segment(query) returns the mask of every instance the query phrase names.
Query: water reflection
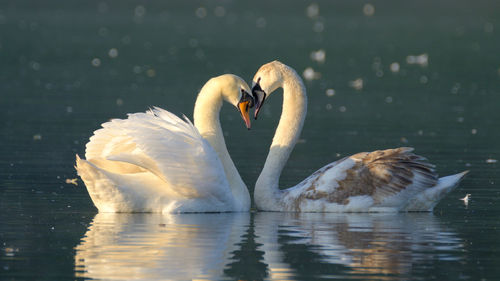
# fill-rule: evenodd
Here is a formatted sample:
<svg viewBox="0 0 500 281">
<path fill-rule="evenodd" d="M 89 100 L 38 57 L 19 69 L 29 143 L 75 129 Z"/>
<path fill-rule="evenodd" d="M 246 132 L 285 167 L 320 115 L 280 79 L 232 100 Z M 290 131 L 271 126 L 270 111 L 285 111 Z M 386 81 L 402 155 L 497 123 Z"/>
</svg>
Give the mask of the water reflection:
<svg viewBox="0 0 500 281">
<path fill-rule="evenodd" d="M 145 280 L 158 279 L 186 280 L 191 279 L 207 279 L 216 280 L 221 278 L 226 264 L 230 263 L 229 259 L 233 258 L 233 252 L 239 248 L 239 243 L 248 226 L 249 214 L 240 213 L 228 214 L 194 214 L 172 215 L 144 214 L 120 214 L 100 213 L 96 216 L 81 242 L 76 248 L 75 264 L 76 276 L 100 279 Z"/>
<path fill-rule="evenodd" d="M 327 278 L 349 277 L 387 279 L 399 278 L 412 276 L 412 269 L 419 264 L 434 260 L 456 261 L 461 259 L 462 242 L 453 231 L 440 223 L 438 219 L 431 214 L 322 214 L 258 213 L 255 218 L 257 241 L 262 244 L 261 250 L 265 251 L 264 262 L 268 265 L 271 278 L 276 279 Z"/>
<path fill-rule="evenodd" d="M 420 268 L 432 272 L 440 271 L 439 262 L 460 265 L 464 258 L 463 242 L 454 231 L 432 214 L 330 214 L 306 213 L 302 214 L 262 212 L 249 214 L 196 214 L 174 215 L 142 214 L 98 214 L 76 250 L 75 263 L 76 277 L 137 280 L 172 279 L 177 280 L 200 279 L 220 280 L 224 279 L 253 280 L 271 279 L 276 280 L 296 280 L 329 278 L 396 279 L 418 277 Z"/>
</svg>

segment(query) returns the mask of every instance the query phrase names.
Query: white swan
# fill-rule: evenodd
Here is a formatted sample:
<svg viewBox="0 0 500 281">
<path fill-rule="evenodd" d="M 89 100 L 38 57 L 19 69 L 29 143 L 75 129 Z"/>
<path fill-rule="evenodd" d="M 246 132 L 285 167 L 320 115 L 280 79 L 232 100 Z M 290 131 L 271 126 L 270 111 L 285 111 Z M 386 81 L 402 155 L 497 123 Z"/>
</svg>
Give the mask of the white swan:
<svg viewBox="0 0 500 281">
<path fill-rule="evenodd" d="M 159 212 L 163 213 L 248 211 L 250 207 L 250 197 L 248 191 L 228 153 L 219 120 L 219 113 L 224 100 L 237 107 L 248 128 L 250 128 L 249 107 L 253 106 L 253 98 L 249 94 L 250 88 L 241 78 L 230 74 L 226 74 L 210 79 L 202 88 L 197 98 L 194 110 L 194 125 L 184 116 L 184 120 L 163 109 L 155 108 L 145 113 L 129 114 L 127 119 L 116 119 L 102 124 L 102 128 L 95 131 L 86 147 L 86 160 L 76 157 L 76 169 L 86 186 L 93 202 L 100 212 Z"/>
<path fill-rule="evenodd" d="M 467 172 L 441 178 L 435 173 L 433 165 L 428 163 L 426 159 L 412 153 L 412 148 L 399 148 L 370 152 L 362 152 L 326 165 L 295 186 L 285 190 L 279 190 L 279 177 L 300 134 L 307 110 L 306 89 L 301 79 L 293 69 L 277 61 L 262 65 L 254 77 L 252 90 L 256 101 L 255 117 L 256 117 L 266 97 L 279 87 L 283 87 L 283 107 L 281 117 L 263 169 L 255 185 L 254 198 L 257 209 L 271 211 L 316 212 L 387 212 L 410 211 L 431 211 L 438 202 L 442 198 L 454 188 Z"/>
</svg>

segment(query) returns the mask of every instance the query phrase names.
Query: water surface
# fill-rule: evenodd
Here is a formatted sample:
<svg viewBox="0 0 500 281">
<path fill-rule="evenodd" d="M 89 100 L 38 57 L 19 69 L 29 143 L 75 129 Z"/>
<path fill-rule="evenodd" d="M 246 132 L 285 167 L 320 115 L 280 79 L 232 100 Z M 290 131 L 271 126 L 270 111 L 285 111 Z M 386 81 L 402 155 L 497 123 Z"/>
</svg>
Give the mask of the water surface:
<svg viewBox="0 0 500 281">
<path fill-rule="evenodd" d="M 347 279 L 497 280 L 500 276 L 499 208 L 500 113 L 500 4 L 492 1 L 422 1 L 411 3 L 396 1 L 303 2 L 255 1 L 186 2 L 182 1 L 125 2 L 121 1 L 25 1 L 4 1 L 0 8 L 0 279 L 13 280 L 98 279 L 281 279 L 302 280 L 342 278 Z M 295 68 L 307 84 L 309 108 L 302 136 L 285 169 L 280 182 L 282 187 L 292 186 L 326 164 L 353 153 L 408 145 L 435 164 L 440 176 L 470 170 L 464 181 L 429 214 L 363 215 L 251 213 L 241 214 L 160 215 L 146 214 L 98 214 L 83 185 L 73 169 L 75 154 L 84 155 L 85 143 L 102 122 L 157 105 L 190 118 L 197 92 L 211 76 L 234 72 L 249 82 L 259 66 L 276 58 Z M 236 109 L 225 105 L 220 116 L 228 149 L 250 192 L 262 167 L 281 109 L 281 94 L 271 96 L 251 131 L 247 131 Z M 469 192 L 472 198 L 467 206 L 459 199 Z"/>
<path fill-rule="evenodd" d="M 470 278 L 467 268 L 473 262 L 470 258 L 471 247 L 449 220 L 430 214 L 300 214 L 259 212 L 261 213 L 160 215 L 154 214 L 97 214 L 75 250 L 75 266 L 76 276 L 98 279 L 135 279 L 139 280 L 172 279 L 176 280 L 197 279 L 221 280 L 226 279 L 263 279 L 290 280 L 343 278 L 396 280 L 407 279 L 426 279 L 442 278 L 454 280 Z"/>
</svg>

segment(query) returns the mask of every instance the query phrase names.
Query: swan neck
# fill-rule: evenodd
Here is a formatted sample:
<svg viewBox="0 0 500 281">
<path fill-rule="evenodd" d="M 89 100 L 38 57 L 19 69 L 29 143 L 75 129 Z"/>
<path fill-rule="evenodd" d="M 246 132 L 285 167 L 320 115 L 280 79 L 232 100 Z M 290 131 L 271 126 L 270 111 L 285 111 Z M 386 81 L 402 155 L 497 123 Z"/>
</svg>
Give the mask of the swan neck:
<svg viewBox="0 0 500 281">
<path fill-rule="evenodd" d="M 281 86 L 283 89 L 283 104 L 281 117 L 277 128 L 263 169 L 257 181 L 255 189 L 255 202 L 259 205 L 256 207 L 267 210 L 273 210 L 279 206 L 278 202 L 281 192 L 279 188 L 279 179 L 282 171 L 301 133 L 307 110 L 307 98 L 304 84 L 299 76 L 293 69 L 287 68 L 283 73 L 283 82 Z"/>
<path fill-rule="evenodd" d="M 226 150 L 224 140 L 222 137 L 222 130 L 220 124 L 219 115 L 222 105 L 223 100 L 221 91 L 210 80 L 201 90 L 197 98 L 194 109 L 193 117 L 195 126 L 203 137 L 210 143 L 217 153 L 220 153 L 216 148 L 221 148 L 222 150 Z"/>
<path fill-rule="evenodd" d="M 233 193 L 233 196 L 243 211 L 248 210 L 250 206 L 250 199 L 247 188 L 240 176 L 230 156 L 226 146 L 220 122 L 219 115 L 223 103 L 222 86 L 214 79 L 210 79 L 201 90 L 196 101 L 193 114 L 195 127 L 197 128 L 200 134 L 214 149 L 222 163 L 226 177 Z"/>
</svg>

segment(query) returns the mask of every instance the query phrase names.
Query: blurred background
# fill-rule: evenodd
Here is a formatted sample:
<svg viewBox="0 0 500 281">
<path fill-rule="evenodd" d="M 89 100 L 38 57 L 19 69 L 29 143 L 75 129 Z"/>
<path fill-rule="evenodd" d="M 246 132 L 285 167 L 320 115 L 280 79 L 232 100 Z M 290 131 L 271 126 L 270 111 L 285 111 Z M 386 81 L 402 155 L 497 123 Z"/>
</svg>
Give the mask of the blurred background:
<svg viewBox="0 0 500 281">
<path fill-rule="evenodd" d="M 76 153 L 83 157 L 87 140 L 101 124 L 112 118 L 125 118 L 127 113 L 144 111 L 153 106 L 159 106 L 179 115 L 184 114 L 191 119 L 197 93 L 209 78 L 226 73 L 238 74 L 250 84 L 254 74 L 261 65 L 276 59 L 294 68 L 303 78 L 307 87 L 309 108 L 302 136 L 281 177 L 282 188 L 292 186 L 326 164 L 353 153 L 402 146 L 411 146 L 437 166 L 438 174 L 445 175 L 466 170 L 472 171 L 458 189 L 437 206 L 435 213 L 457 216 L 465 221 L 480 219 L 476 228 L 465 224 L 456 226 L 465 240 L 487 231 L 479 225 L 488 225 L 490 231 L 498 232 L 499 197 L 500 115 L 500 2 L 496 1 L 237 1 L 1 1 L 0 8 L 0 222 L 1 270 L 22 276 L 22 268 L 27 265 L 42 272 L 53 266 L 55 271 L 72 276 L 74 247 L 97 211 L 73 167 Z M 252 130 L 247 131 L 236 109 L 228 105 L 223 107 L 221 119 L 229 151 L 251 193 L 263 163 L 281 112 L 281 94 L 274 94 L 266 103 L 260 118 L 252 123 Z M 480 277 L 494 269 L 488 266 L 498 262 L 498 242 L 487 235 L 479 243 L 470 261 L 480 263 L 471 276 Z M 15 262 L 8 258 L 7 249 L 23 251 L 23 258 Z M 471 192 L 473 200 L 466 207 L 459 199 Z"/>
</svg>

